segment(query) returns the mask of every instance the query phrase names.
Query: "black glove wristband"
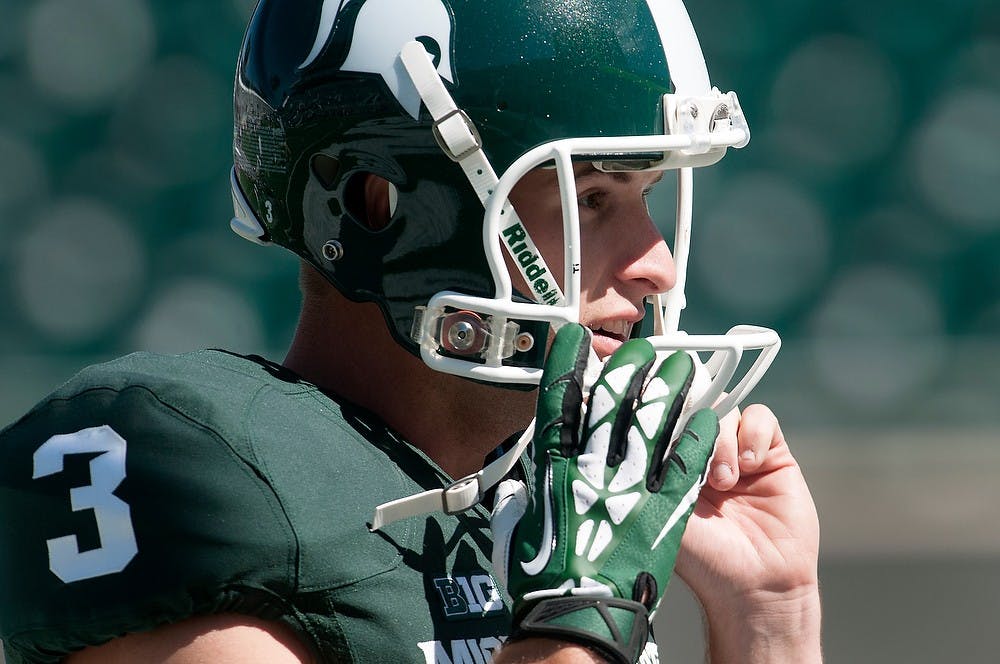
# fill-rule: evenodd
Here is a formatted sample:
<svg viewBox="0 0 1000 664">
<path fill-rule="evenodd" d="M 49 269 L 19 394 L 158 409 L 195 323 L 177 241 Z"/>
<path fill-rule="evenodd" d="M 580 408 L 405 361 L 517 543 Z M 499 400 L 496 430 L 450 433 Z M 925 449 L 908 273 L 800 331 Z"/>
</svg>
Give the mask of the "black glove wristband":
<svg viewBox="0 0 1000 664">
<path fill-rule="evenodd" d="M 620 664 L 635 664 L 646 644 L 649 629 L 647 609 L 640 602 L 615 598 L 572 597 L 555 597 L 540 601 L 520 620 L 516 621 L 511 640 L 517 640 L 533 637 L 555 638 L 578 643 L 592 649 L 612 662 Z"/>
</svg>

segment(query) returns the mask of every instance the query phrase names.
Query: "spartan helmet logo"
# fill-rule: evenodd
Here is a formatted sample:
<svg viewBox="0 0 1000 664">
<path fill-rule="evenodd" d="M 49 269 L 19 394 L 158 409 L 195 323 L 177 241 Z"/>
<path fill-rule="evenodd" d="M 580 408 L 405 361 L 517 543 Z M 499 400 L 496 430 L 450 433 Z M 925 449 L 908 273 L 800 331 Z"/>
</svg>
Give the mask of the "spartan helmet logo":
<svg viewBox="0 0 1000 664">
<path fill-rule="evenodd" d="M 418 118 L 421 99 L 398 57 L 403 45 L 416 39 L 423 41 L 432 40 L 437 44 L 440 55 L 437 67 L 440 76 L 451 83 L 454 79 L 451 61 L 451 27 L 450 12 L 441 0 L 361 0 L 363 4 L 358 13 L 348 55 L 341 67 L 343 71 L 379 74 L 389 89 L 403 107 L 414 119 Z M 299 68 L 304 69 L 310 66 L 328 43 L 340 11 L 351 0 L 324 0 L 318 32 L 312 49 Z"/>
</svg>

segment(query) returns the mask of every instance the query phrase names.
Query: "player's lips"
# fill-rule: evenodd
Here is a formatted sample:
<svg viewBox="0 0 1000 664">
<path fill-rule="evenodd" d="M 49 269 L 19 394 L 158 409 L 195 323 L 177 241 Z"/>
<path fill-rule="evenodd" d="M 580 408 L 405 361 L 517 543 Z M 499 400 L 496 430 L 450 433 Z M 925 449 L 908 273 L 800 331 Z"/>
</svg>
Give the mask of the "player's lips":
<svg viewBox="0 0 1000 664">
<path fill-rule="evenodd" d="M 634 325 L 642 319 L 642 314 L 628 318 L 610 318 L 586 324 L 593 333 L 593 339 L 592 344 L 595 351 L 601 359 L 610 355 L 628 339 Z"/>
</svg>

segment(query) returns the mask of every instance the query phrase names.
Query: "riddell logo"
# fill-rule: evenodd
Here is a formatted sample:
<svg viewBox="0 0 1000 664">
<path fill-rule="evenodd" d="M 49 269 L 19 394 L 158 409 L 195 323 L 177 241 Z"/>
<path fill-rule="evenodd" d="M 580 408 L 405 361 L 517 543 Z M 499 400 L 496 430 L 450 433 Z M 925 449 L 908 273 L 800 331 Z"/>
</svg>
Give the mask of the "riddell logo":
<svg viewBox="0 0 1000 664">
<path fill-rule="evenodd" d="M 540 258 L 537 252 L 528 244 L 529 240 L 526 232 L 519 222 L 501 231 L 512 254 L 521 267 L 524 274 L 533 292 L 543 304 L 556 305 L 560 299 L 558 291 L 546 276 L 548 272 L 545 268 L 538 264 Z"/>
</svg>

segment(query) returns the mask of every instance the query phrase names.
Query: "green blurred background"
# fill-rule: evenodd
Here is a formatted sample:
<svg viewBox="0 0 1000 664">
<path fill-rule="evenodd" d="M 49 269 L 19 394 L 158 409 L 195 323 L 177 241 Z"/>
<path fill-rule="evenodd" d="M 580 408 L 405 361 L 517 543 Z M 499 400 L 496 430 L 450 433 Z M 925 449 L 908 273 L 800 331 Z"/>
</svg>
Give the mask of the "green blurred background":
<svg viewBox="0 0 1000 664">
<path fill-rule="evenodd" d="M 741 321 L 777 327 L 785 342 L 776 364 L 754 396 L 775 408 L 810 481 L 822 519 L 826 651 L 829 662 L 1000 662 L 995 624 L 1000 617 L 1000 113 L 1000 4 L 995 0 L 843 0 L 711 0 L 688 2 L 717 86 L 738 91 L 753 132 L 752 144 L 696 178 L 694 248 L 685 329 L 714 332 Z M 232 72 L 251 0 L 0 0 L 0 410 L 5 425 L 81 366 L 138 349 L 177 351 L 210 346 L 282 356 L 297 317 L 296 262 L 289 254 L 240 241 L 228 231 Z M 679 582 L 661 613 L 668 661 L 699 661 L 702 645 L 697 611 Z"/>
</svg>

